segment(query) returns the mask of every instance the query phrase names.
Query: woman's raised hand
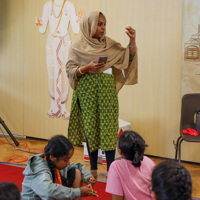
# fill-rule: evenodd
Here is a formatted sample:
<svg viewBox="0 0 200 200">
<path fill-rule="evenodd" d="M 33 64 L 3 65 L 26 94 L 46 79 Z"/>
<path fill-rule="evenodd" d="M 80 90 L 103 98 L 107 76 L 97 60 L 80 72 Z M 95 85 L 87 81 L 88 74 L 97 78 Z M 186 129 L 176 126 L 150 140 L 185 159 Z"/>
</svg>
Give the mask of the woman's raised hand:
<svg viewBox="0 0 200 200">
<path fill-rule="evenodd" d="M 129 48 L 131 53 L 135 53 L 136 49 L 136 40 L 135 42 L 136 36 L 136 31 L 130 26 L 126 28 L 126 33 L 129 37 L 130 39 L 129 44 Z"/>
<path fill-rule="evenodd" d="M 91 187 L 90 189 L 90 185 L 88 185 L 86 186 L 80 187 L 81 194 L 80 197 L 93 196 L 98 197 L 96 190 L 95 192 Z"/>
<path fill-rule="evenodd" d="M 87 66 L 88 68 L 88 73 L 99 73 L 101 69 L 102 68 L 106 65 L 103 63 L 98 63 L 98 61 L 96 60 L 91 61 Z"/>
<path fill-rule="evenodd" d="M 129 37 L 130 38 L 130 42 L 134 42 L 133 41 L 135 42 L 136 35 L 136 31 L 130 26 L 125 29 L 127 30 L 126 33 Z"/>
</svg>

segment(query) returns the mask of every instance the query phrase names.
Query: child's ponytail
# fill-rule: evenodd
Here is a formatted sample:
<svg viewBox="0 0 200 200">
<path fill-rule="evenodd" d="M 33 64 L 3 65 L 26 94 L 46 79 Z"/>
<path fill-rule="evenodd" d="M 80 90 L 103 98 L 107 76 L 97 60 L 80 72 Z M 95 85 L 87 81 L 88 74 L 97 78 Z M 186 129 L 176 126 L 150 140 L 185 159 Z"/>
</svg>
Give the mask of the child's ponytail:
<svg viewBox="0 0 200 200">
<path fill-rule="evenodd" d="M 140 151 L 135 151 L 134 157 L 132 161 L 132 164 L 136 167 L 140 167 L 141 166 L 141 162 L 143 159 L 143 153 L 142 155 L 138 152 Z"/>
<path fill-rule="evenodd" d="M 119 141 L 118 146 L 122 153 L 125 158 L 126 159 L 132 161 L 132 164 L 136 167 L 140 167 L 141 165 L 141 161 L 143 160 L 143 156 L 146 145 L 145 142 L 141 136 L 137 133 L 133 131 L 129 130 L 130 131 L 124 131 L 122 135 L 119 137 Z"/>
<path fill-rule="evenodd" d="M 51 155 L 48 155 L 50 154 L 46 155 L 46 160 L 52 175 L 53 181 L 54 183 L 55 181 L 55 174 L 56 170 L 53 163 L 49 157 Z"/>
</svg>

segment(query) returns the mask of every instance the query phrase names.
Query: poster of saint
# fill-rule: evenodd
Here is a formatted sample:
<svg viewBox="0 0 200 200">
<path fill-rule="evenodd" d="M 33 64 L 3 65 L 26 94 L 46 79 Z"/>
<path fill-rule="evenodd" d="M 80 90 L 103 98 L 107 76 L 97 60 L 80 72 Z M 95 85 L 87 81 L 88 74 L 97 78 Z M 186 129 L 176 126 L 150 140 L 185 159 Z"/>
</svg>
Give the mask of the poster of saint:
<svg viewBox="0 0 200 200">
<path fill-rule="evenodd" d="M 69 119 L 70 115 L 66 109 L 66 104 L 68 96 L 69 89 L 69 85 L 65 67 L 68 59 L 69 48 L 71 44 L 71 39 L 68 30 L 69 23 L 71 27 L 74 34 L 79 34 L 79 23 L 84 14 L 82 9 L 79 11 L 77 16 L 74 5 L 70 1 L 62 0 L 50 0 L 45 3 L 43 7 L 43 12 L 41 18 L 35 17 L 35 23 L 38 28 L 40 33 L 43 34 L 46 32 L 47 26 L 49 26 L 49 32 L 47 37 L 46 50 L 46 61 L 48 76 L 48 86 L 50 97 L 50 108 L 47 113 L 51 117 L 61 117 L 64 119 Z"/>
</svg>

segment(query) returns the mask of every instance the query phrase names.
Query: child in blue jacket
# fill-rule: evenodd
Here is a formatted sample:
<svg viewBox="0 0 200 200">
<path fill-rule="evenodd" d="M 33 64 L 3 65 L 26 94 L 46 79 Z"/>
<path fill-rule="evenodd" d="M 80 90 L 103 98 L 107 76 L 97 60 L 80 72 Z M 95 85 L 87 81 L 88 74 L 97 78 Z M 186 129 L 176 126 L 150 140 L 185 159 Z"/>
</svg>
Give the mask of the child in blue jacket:
<svg viewBox="0 0 200 200">
<path fill-rule="evenodd" d="M 79 163 L 70 163 L 70 160 L 73 155 L 74 151 L 73 145 L 71 143 L 66 137 L 61 135 L 57 135 L 52 138 L 44 149 L 45 153 L 33 156 L 27 161 L 27 166 L 23 173 L 25 176 L 22 185 L 22 191 L 21 195 L 23 200 L 33 200 L 68 199 L 83 199 L 79 197 L 92 196 L 97 196 L 96 192 L 91 189 L 88 185 L 81 188 L 82 181 L 88 184 L 95 185 L 95 180 L 91 173 L 87 170 L 83 164 Z"/>
</svg>

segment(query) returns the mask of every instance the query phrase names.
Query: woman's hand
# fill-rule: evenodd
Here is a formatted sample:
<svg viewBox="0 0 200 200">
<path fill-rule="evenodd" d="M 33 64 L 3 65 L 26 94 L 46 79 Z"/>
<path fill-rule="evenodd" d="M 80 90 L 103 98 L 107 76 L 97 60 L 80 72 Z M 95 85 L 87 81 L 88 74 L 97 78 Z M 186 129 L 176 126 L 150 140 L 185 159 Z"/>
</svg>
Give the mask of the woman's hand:
<svg viewBox="0 0 200 200">
<path fill-rule="evenodd" d="M 101 69 L 102 68 L 106 65 L 103 63 L 98 63 L 98 61 L 96 60 L 92 60 L 94 61 L 91 61 L 88 65 L 82 66 L 79 67 L 77 72 L 77 76 L 80 76 L 86 73 L 99 73 Z"/>
<path fill-rule="evenodd" d="M 88 73 L 99 73 L 101 69 L 102 68 L 106 65 L 103 63 L 98 63 L 98 61 L 96 60 L 91 61 L 87 66 L 88 68 Z"/>
<path fill-rule="evenodd" d="M 126 33 L 129 37 L 130 38 L 129 45 L 129 46 L 131 53 L 134 53 L 136 50 L 136 41 L 135 43 L 136 35 L 136 31 L 130 26 L 125 29 L 127 30 Z"/>
<path fill-rule="evenodd" d="M 80 188 L 81 193 L 80 197 L 93 196 L 94 196 L 98 197 L 97 192 L 90 188 L 90 185 L 85 186 L 81 187 Z"/>
<path fill-rule="evenodd" d="M 130 39 L 130 43 L 135 42 L 136 36 L 136 31 L 130 26 L 125 29 L 127 30 L 126 33 L 129 37 Z"/>
<path fill-rule="evenodd" d="M 96 179 L 94 177 L 90 176 L 88 179 L 88 184 L 91 184 L 92 186 L 96 183 Z"/>
</svg>

